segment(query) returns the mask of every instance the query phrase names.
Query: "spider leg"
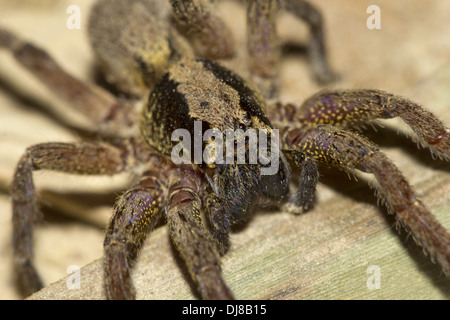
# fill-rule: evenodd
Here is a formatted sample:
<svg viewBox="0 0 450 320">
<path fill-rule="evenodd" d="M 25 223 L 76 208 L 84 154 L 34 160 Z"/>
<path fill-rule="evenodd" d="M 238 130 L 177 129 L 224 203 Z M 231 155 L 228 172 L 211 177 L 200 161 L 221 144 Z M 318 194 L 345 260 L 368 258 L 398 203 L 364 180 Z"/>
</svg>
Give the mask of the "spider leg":
<svg viewBox="0 0 450 320">
<path fill-rule="evenodd" d="M 373 174 L 378 182 L 377 191 L 385 200 L 388 211 L 394 213 L 399 224 L 412 233 L 415 239 L 430 255 L 433 261 L 437 261 L 442 267 L 445 274 L 450 276 L 450 235 L 447 231 L 436 219 L 418 198 L 404 176 L 391 160 L 368 140 L 355 133 L 336 128 L 328 125 L 323 125 L 309 131 L 302 137 L 295 137 L 291 134 L 288 143 L 293 149 L 301 150 L 314 156 L 317 162 L 333 165 L 346 170 L 358 170 Z"/>
<path fill-rule="evenodd" d="M 297 192 L 292 196 L 285 208 L 285 209 L 296 214 L 306 212 L 312 208 L 316 199 L 316 188 L 319 177 L 319 173 L 317 163 L 314 157 L 306 153 L 290 149 L 292 150 L 284 150 L 283 152 L 296 169 L 300 170 L 298 188 Z"/>
<path fill-rule="evenodd" d="M 173 10 L 173 14 L 179 28 L 185 33 L 193 38 L 194 45 L 201 56 L 204 56 L 213 59 L 229 58 L 234 52 L 234 45 L 231 33 L 222 20 L 215 12 L 215 8 L 212 2 L 207 0 L 186 0 L 180 1 L 170 0 Z"/>
<path fill-rule="evenodd" d="M 263 1 L 259 0 L 257 1 L 249 1 L 247 9 L 248 35 L 248 42 L 249 64 L 253 73 L 262 77 L 273 78 L 277 75 L 278 66 L 280 61 L 280 46 L 276 31 L 276 17 L 279 10 L 279 0 Z"/>
<path fill-rule="evenodd" d="M 95 85 L 85 83 L 77 79 L 62 69 L 54 59 L 46 52 L 42 49 L 18 37 L 12 33 L 4 29 L 0 28 L 0 47 L 9 50 L 17 61 L 45 85 L 47 86 L 49 90 L 74 109 L 85 115 L 87 119 L 98 125 L 107 133 L 117 135 L 118 128 L 130 126 L 135 115 L 130 105 L 120 101 L 106 91 Z"/>
<path fill-rule="evenodd" d="M 19 161 L 14 174 L 11 190 L 12 198 L 13 215 L 12 219 L 13 225 L 13 246 L 15 269 L 24 290 L 29 294 L 42 288 L 42 283 L 32 261 L 33 257 L 33 246 L 32 242 L 34 221 L 40 216 L 33 181 L 32 172 L 41 169 L 60 171 L 70 173 L 111 175 L 125 170 L 124 152 L 114 147 L 103 144 L 79 143 L 75 144 L 65 143 L 44 143 L 29 147 Z"/>
<path fill-rule="evenodd" d="M 230 241 L 229 237 L 230 227 L 232 223 L 229 216 L 226 211 L 225 205 L 222 199 L 214 193 L 210 192 L 205 195 L 202 200 L 204 204 L 203 210 L 206 212 L 206 216 L 209 220 L 209 224 L 211 228 L 210 232 L 214 240 L 216 241 L 220 255 L 223 255 L 229 249 Z"/>
<path fill-rule="evenodd" d="M 253 72 L 262 77 L 269 78 L 273 78 L 276 74 L 280 58 L 280 45 L 277 36 L 275 19 L 279 8 L 284 9 L 306 22 L 310 30 L 310 39 L 308 50 L 310 60 L 313 74 L 318 82 L 322 84 L 326 84 L 336 80 L 337 76 L 330 68 L 328 61 L 325 42 L 323 18 L 319 10 L 306 1 L 300 0 L 258 0 L 254 1 L 249 1 L 247 14 L 248 20 L 248 51 L 251 58 L 250 65 Z"/>
<path fill-rule="evenodd" d="M 220 256 L 216 245 L 216 241 L 205 227 L 202 221 L 201 212 L 201 199 L 199 194 L 201 181 L 195 172 L 190 168 L 185 167 L 175 171 L 170 180 L 169 189 L 169 201 L 167 213 L 167 218 L 170 234 L 173 242 L 182 257 L 193 280 L 194 280 L 203 299 L 233 299 L 233 295 L 222 278 L 222 274 L 219 260 Z"/>
<path fill-rule="evenodd" d="M 131 280 L 130 269 L 132 263 L 136 257 L 147 235 L 154 227 L 158 222 L 162 216 L 164 204 L 162 183 L 160 180 L 160 173 L 154 170 L 144 173 L 139 184 L 134 188 L 126 192 L 118 199 L 115 210 L 115 213 L 107 228 L 104 246 L 104 252 L 105 287 L 108 299 L 121 300 L 126 300 L 135 299 L 135 290 Z"/>
<path fill-rule="evenodd" d="M 311 66 L 317 81 L 321 84 L 326 84 L 335 81 L 340 77 L 335 73 L 333 72 L 329 64 L 327 54 L 325 40 L 324 21 L 320 11 L 308 2 L 301 0 L 280 0 L 286 10 L 292 13 L 309 25 L 310 33 L 310 38 L 308 50 Z"/>
<path fill-rule="evenodd" d="M 419 142 L 424 145 L 430 148 L 433 153 L 450 161 L 450 131 L 434 114 L 408 99 L 378 90 L 351 90 L 337 91 L 325 90 L 313 96 L 305 101 L 294 117 L 294 121 L 298 121 L 306 126 L 313 126 L 321 124 L 330 124 L 343 127 L 356 126 L 378 119 L 387 119 L 395 117 L 400 117 L 415 133 Z"/>
</svg>

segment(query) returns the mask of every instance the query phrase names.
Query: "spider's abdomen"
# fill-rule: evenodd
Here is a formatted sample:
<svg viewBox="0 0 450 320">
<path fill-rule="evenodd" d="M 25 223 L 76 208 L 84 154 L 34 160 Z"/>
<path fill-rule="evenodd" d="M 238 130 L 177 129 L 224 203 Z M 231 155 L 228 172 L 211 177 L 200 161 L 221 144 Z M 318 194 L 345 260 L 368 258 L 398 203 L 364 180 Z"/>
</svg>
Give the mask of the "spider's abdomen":
<svg viewBox="0 0 450 320">
<path fill-rule="evenodd" d="M 97 2 L 93 7 L 89 20 L 89 32 L 90 42 L 98 62 L 108 81 L 116 86 L 122 91 L 135 96 L 142 96 L 151 88 L 166 70 L 171 59 L 189 50 L 184 41 L 171 26 L 170 19 L 170 9 L 166 1 L 142 0 L 103 0 Z"/>
</svg>

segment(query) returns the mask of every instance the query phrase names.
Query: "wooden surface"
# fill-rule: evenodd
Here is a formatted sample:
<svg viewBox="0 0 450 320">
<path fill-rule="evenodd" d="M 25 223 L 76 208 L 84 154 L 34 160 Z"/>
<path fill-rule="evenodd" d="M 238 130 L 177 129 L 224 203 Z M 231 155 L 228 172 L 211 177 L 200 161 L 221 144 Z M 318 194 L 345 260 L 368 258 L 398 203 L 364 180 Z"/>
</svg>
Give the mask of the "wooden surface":
<svg viewBox="0 0 450 320">
<path fill-rule="evenodd" d="M 281 212 L 259 214 L 232 234 L 232 249 L 222 260 L 225 279 L 239 299 L 449 299 L 450 283 L 404 232 L 398 236 L 392 217 L 387 216 L 384 209 L 377 208 L 373 193 L 362 180 L 356 183 L 344 174 L 323 170 L 319 190 L 319 202 L 314 210 L 305 215 L 295 216 Z M 450 127 L 450 26 L 447 15 L 450 10 L 450 1 L 435 0 L 407 1 L 314 0 L 326 19 L 331 63 L 343 79 L 335 85 L 341 88 L 377 88 L 409 97 L 433 111 Z M 46 221 L 36 229 L 36 263 L 48 287 L 33 295 L 31 299 L 103 299 L 101 260 L 102 255 L 103 227 L 109 217 L 114 198 L 127 185 L 126 175 L 111 178 L 81 177 L 39 171 L 34 178 L 43 202 Z M 48 141 L 72 141 L 78 139 L 77 134 L 60 124 L 73 125 L 86 123 L 83 119 L 70 112 L 35 80 L 17 66 L 7 53 L 0 51 L 0 233 L 0 299 L 21 299 L 14 282 L 11 251 L 11 210 L 8 190 L 15 164 L 28 145 Z M 91 1 L 24 1 L 0 0 L 0 24 L 45 47 L 64 67 L 78 77 L 93 80 L 92 58 L 85 36 L 85 24 Z M 394 120 L 383 122 L 385 129 L 369 130 L 369 134 L 395 162 L 414 186 L 418 194 L 443 224 L 450 230 L 450 167 L 448 163 L 433 160 L 427 150 L 419 150 L 404 135 L 404 126 Z M 170 244 L 166 227 L 161 227 L 151 234 L 135 267 L 133 273 L 139 299 L 187 299 L 196 298 L 186 272 Z M 319 89 L 310 76 L 305 55 L 293 52 L 283 58 L 280 99 L 284 102 L 299 103 Z M 244 11 L 236 2 L 226 1 L 221 7 L 243 49 L 245 36 Z M 280 33 L 287 42 L 302 44 L 307 40 L 306 26 L 287 15 L 280 15 Z M 80 5 L 82 15 L 81 30 L 66 29 L 66 7 L 71 4 Z M 381 9 L 381 30 L 370 30 L 366 28 L 367 5 L 377 3 Z M 68 266 L 81 266 L 80 289 L 67 289 Z M 369 265 L 380 269 L 380 289 L 370 290 L 367 285 Z"/>
</svg>

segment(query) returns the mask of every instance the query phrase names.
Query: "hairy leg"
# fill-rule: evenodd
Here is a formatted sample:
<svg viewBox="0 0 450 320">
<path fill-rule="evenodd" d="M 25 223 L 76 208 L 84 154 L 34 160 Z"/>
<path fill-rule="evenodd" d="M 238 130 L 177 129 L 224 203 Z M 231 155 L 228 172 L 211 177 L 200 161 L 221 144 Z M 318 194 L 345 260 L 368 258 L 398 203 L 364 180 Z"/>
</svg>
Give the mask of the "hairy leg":
<svg viewBox="0 0 450 320">
<path fill-rule="evenodd" d="M 116 135 L 119 128 L 125 128 L 132 124 L 135 113 L 130 105 L 120 101 L 104 90 L 94 85 L 85 83 L 77 79 L 62 69 L 54 59 L 42 49 L 18 37 L 12 33 L 4 29 L 0 28 L 0 47 L 9 50 L 17 61 L 49 88 L 51 92 L 67 103 L 71 107 L 85 115 L 87 119 L 100 126 L 100 130 L 106 133 Z"/>
<path fill-rule="evenodd" d="M 160 172 L 156 170 L 152 170 L 145 173 L 136 187 L 126 192 L 118 199 L 115 209 L 115 213 L 107 228 L 104 246 L 105 255 L 104 256 L 105 286 L 107 298 L 117 300 L 126 300 L 135 299 L 135 290 L 131 279 L 130 270 L 131 266 L 139 251 L 147 235 L 159 221 L 163 214 L 164 209 L 163 186 L 160 180 Z"/>
<path fill-rule="evenodd" d="M 304 102 L 301 107 L 296 113 L 293 120 L 299 122 L 305 126 L 314 126 L 322 124 L 331 124 L 335 126 L 349 127 L 356 126 L 378 119 L 387 119 L 395 117 L 399 117 L 410 126 L 417 136 L 418 142 L 425 146 L 429 147 L 436 155 L 450 160 L 450 129 L 445 126 L 434 114 L 408 99 L 378 90 L 345 90 L 339 91 L 325 90 L 313 96 Z"/>
<path fill-rule="evenodd" d="M 277 90 L 275 82 L 278 72 L 281 52 L 280 43 L 276 28 L 276 22 L 277 14 L 280 9 L 284 9 L 297 17 L 307 23 L 310 30 L 310 39 L 308 50 L 313 75 L 320 84 L 326 84 L 336 80 L 338 78 L 329 65 L 325 45 L 323 21 L 321 14 L 316 8 L 307 2 L 302 0 L 257 0 L 253 1 L 248 1 L 247 13 L 248 31 L 248 41 L 249 65 L 253 76 L 252 80 L 255 81 L 265 94 L 271 98 Z"/>
<path fill-rule="evenodd" d="M 310 30 L 310 39 L 308 47 L 308 52 L 313 73 L 319 83 L 326 84 L 337 80 L 338 76 L 333 72 L 329 64 L 327 53 L 325 38 L 324 21 L 320 12 L 320 11 L 308 2 L 303 0 L 279 0 L 285 9 L 304 21 L 308 26 Z"/>
<path fill-rule="evenodd" d="M 358 170 L 373 174 L 377 181 L 377 191 L 384 199 L 389 212 L 394 213 L 399 224 L 411 233 L 415 239 L 430 255 L 433 261 L 437 261 L 442 267 L 445 274 L 450 276 L 450 235 L 418 198 L 404 176 L 391 160 L 375 147 L 371 142 L 355 133 L 338 129 L 331 126 L 325 125 L 311 130 L 298 140 L 291 140 L 291 147 L 313 155 L 318 162 L 333 165 L 346 170 Z"/>
<path fill-rule="evenodd" d="M 202 56 L 213 59 L 228 58 L 234 53 L 234 45 L 231 33 L 222 20 L 215 11 L 215 7 L 211 0 L 184 0 L 180 1 L 170 0 L 172 6 L 175 19 L 179 27 L 188 37 L 192 38 L 198 52 Z"/>
<path fill-rule="evenodd" d="M 233 295 L 222 278 L 222 274 L 220 264 L 220 256 L 216 246 L 216 242 L 205 227 L 202 221 L 201 210 L 202 205 L 199 194 L 202 182 L 194 171 L 190 168 L 186 167 L 173 172 L 170 180 L 169 191 L 169 201 L 167 217 L 170 234 L 173 242 L 185 262 L 190 275 L 197 285 L 202 298 L 205 299 L 232 299 Z"/>
<path fill-rule="evenodd" d="M 280 45 L 278 39 L 276 27 L 276 17 L 278 12 L 279 6 L 278 0 L 258 0 L 254 1 L 248 1 L 247 13 L 248 31 L 248 41 L 249 65 L 253 73 L 262 77 L 272 78 L 276 76 L 280 60 Z"/>
<path fill-rule="evenodd" d="M 82 143 L 75 144 L 63 143 L 44 143 L 29 147 L 19 161 L 15 171 L 11 190 L 13 210 L 13 244 L 15 269 L 22 287 L 27 294 L 37 291 L 42 287 L 42 283 L 32 261 L 33 257 L 33 246 L 32 242 L 33 232 L 33 224 L 39 216 L 39 210 L 33 181 L 32 172 L 41 169 L 60 171 L 69 173 L 86 174 L 98 174 L 109 175 L 121 172 L 125 167 L 124 153 L 120 150 L 109 145 Z"/>
<path fill-rule="evenodd" d="M 213 193 L 209 193 L 204 196 L 202 200 L 203 204 L 203 209 L 206 214 L 205 215 L 209 220 L 209 224 L 211 228 L 210 232 L 213 238 L 217 244 L 219 254 L 222 255 L 229 249 L 230 243 L 229 235 L 230 229 L 232 222 L 226 210 L 226 206 L 224 202 L 220 197 Z"/>
<path fill-rule="evenodd" d="M 298 190 L 288 203 L 285 209 L 296 214 L 303 213 L 311 209 L 313 206 L 316 199 L 316 188 L 319 177 L 319 175 L 317 163 L 313 156 L 307 154 L 296 150 L 285 150 L 284 153 L 289 161 L 299 172 Z"/>
</svg>

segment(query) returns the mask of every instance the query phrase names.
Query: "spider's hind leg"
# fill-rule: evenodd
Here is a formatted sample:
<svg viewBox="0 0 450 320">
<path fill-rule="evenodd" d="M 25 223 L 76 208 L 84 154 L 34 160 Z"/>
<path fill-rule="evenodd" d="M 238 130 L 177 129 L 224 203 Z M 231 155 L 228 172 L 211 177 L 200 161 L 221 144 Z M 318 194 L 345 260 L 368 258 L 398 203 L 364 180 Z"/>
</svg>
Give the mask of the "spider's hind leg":
<svg viewBox="0 0 450 320">
<path fill-rule="evenodd" d="M 19 63 L 30 72 L 39 80 L 54 94 L 67 104 L 67 105 L 85 115 L 93 124 L 98 125 L 100 129 L 110 134 L 116 134 L 122 127 L 131 125 L 135 114 L 132 109 L 131 105 L 120 101 L 106 91 L 96 85 L 85 83 L 74 77 L 68 73 L 44 50 L 27 41 L 20 38 L 6 29 L 0 28 L 0 48 L 8 50 L 12 53 L 17 62 Z"/>
<path fill-rule="evenodd" d="M 210 1 L 206 0 L 187 0 L 181 1 L 169 0 L 172 6 L 174 18 L 177 23 L 179 28 L 193 41 L 199 55 L 213 59 L 229 58 L 234 52 L 234 45 L 231 33 L 215 10 L 214 4 Z"/>
<path fill-rule="evenodd" d="M 302 20 L 308 25 L 310 32 L 310 38 L 308 48 L 308 53 L 313 73 L 317 81 L 321 84 L 328 84 L 339 79 L 339 77 L 332 69 L 329 64 L 325 40 L 324 21 L 322 15 L 318 9 L 307 1 L 301 0 L 281 0 L 286 10 L 292 13 Z"/>
</svg>

